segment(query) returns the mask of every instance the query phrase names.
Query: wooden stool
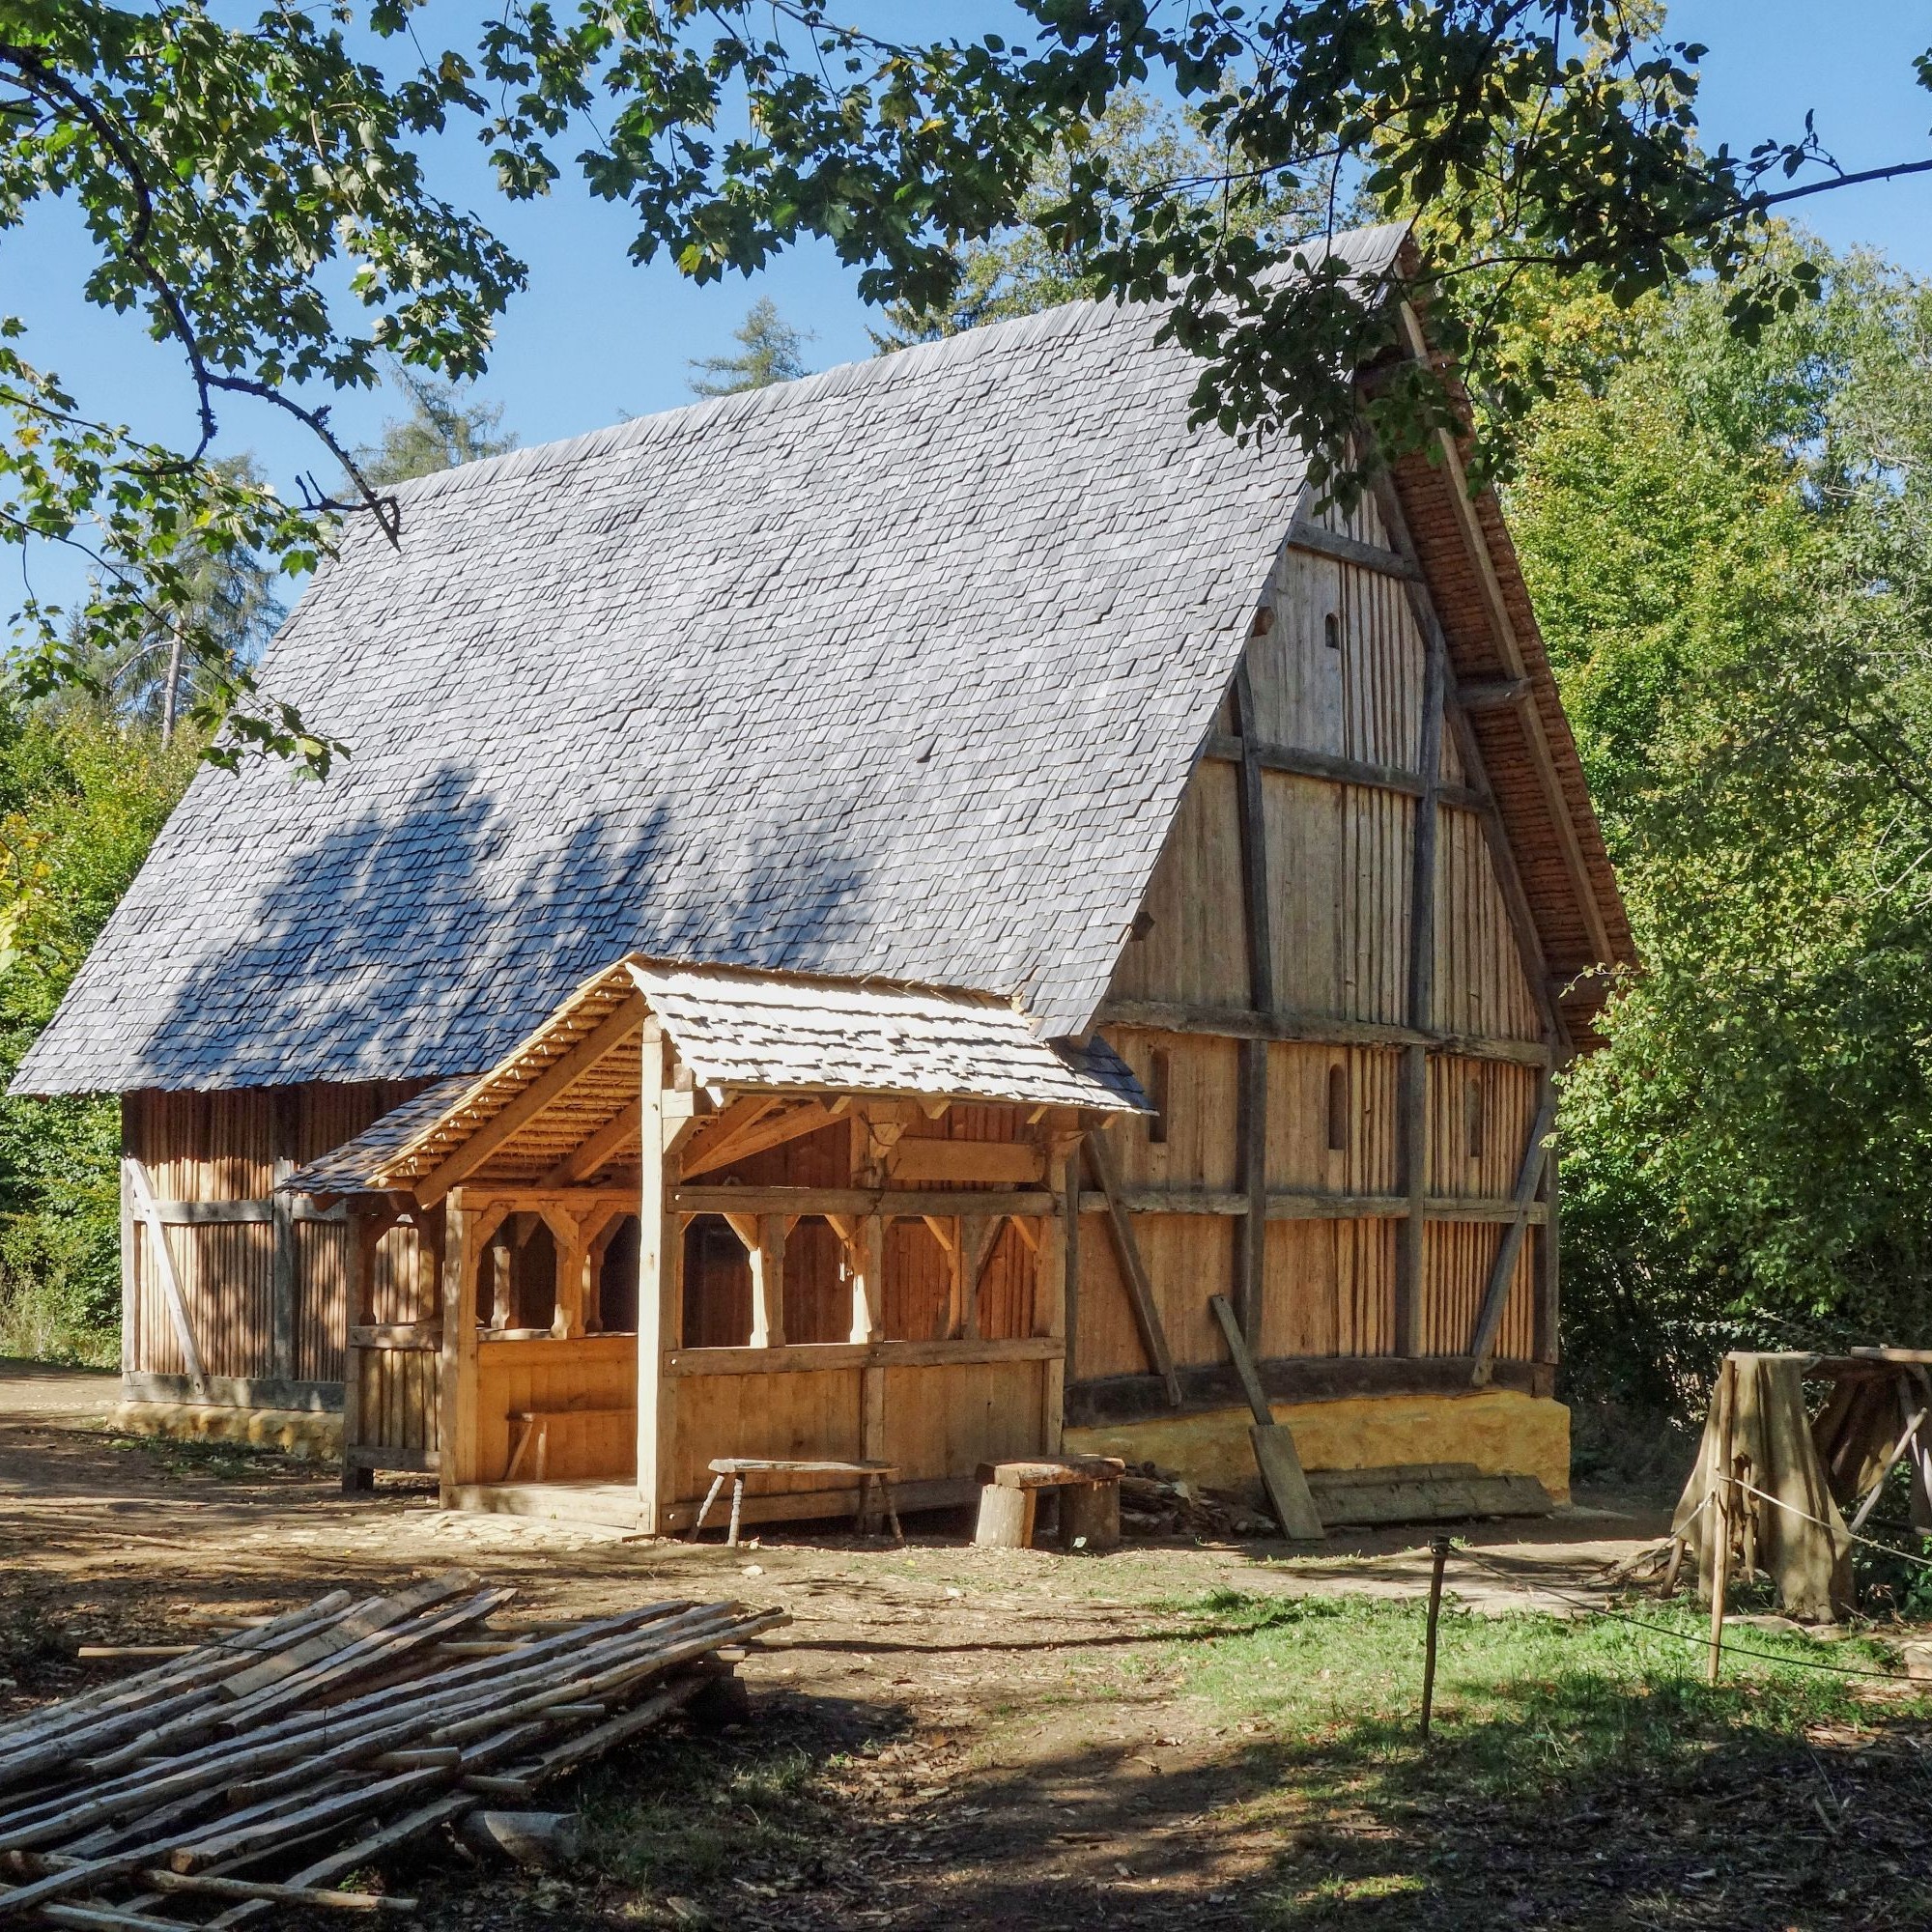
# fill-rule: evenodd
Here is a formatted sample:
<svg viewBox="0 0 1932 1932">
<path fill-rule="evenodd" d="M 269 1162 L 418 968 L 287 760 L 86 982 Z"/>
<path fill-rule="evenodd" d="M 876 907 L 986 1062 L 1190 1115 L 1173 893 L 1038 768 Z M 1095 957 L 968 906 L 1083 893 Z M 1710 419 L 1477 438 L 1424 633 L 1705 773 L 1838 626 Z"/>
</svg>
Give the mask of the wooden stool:
<svg viewBox="0 0 1932 1932">
<path fill-rule="evenodd" d="M 875 1462 L 745 1458 L 718 1458 L 707 1464 L 715 1477 L 697 1513 L 688 1540 L 696 1542 L 727 1476 L 733 1485 L 726 1547 L 737 1547 L 746 1475 L 754 1472 L 816 1473 L 826 1472 L 857 1475 L 860 1485 L 859 1533 L 870 1533 L 876 1524 L 877 1503 L 881 1501 L 895 1543 L 903 1547 L 905 1540 L 895 1507 L 891 1484 L 898 1472 L 895 1465 Z"/>
<path fill-rule="evenodd" d="M 1060 1538 L 1064 1549 L 1112 1550 L 1120 1545 L 1120 1480 L 1125 1468 L 1122 1460 L 1105 1457 L 1078 1457 L 1066 1459 L 1039 1459 L 980 1464 L 976 1474 L 982 1487 L 975 1542 L 980 1547 L 1031 1548 L 1038 1492 L 1044 1489 L 1062 1492 Z"/>
</svg>

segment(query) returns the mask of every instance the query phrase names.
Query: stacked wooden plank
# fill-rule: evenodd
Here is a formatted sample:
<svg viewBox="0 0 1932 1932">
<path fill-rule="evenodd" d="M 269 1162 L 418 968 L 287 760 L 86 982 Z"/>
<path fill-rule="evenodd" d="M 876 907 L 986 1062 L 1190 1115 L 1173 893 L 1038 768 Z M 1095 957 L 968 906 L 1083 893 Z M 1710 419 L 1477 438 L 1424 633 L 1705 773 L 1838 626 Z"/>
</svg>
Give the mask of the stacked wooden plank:
<svg viewBox="0 0 1932 1932">
<path fill-rule="evenodd" d="M 782 1613 L 682 1601 L 651 1604 L 608 1617 L 519 1634 L 489 1633 L 485 1621 L 514 1594 L 457 1570 L 392 1595 L 357 1601 L 345 1591 L 172 1657 L 145 1671 L 0 1725 L 0 1919 L 78 1927 L 237 1926 L 279 1907 L 410 1911 L 414 1901 L 332 1888 L 384 1854 L 481 1804 L 531 1798 L 545 1782 L 643 1732 L 729 1673 L 728 1648 L 786 1621 Z"/>
</svg>

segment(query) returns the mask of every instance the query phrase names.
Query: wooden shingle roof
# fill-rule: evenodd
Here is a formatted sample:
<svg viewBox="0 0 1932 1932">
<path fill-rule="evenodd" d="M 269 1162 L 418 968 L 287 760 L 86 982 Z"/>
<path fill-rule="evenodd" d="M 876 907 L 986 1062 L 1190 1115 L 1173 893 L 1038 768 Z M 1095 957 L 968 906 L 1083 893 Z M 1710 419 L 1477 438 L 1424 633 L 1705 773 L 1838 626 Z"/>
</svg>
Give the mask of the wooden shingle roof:
<svg viewBox="0 0 1932 1932">
<path fill-rule="evenodd" d="M 272 764 L 199 774 L 14 1084 L 30 1094 L 440 1077 L 496 1064 L 578 984 L 616 955 L 979 988 L 1021 1003 L 1046 1036 L 1080 1036 L 1095 1011 L 1304 489 L 1303 457 L 1283 439 L 1246 445 L 1187 420 L 1198 366 L 1146 306 L 1078 303 L 869 361 L 465 467 L 403 487 L 401 548 L 357 525 L 316 578 L 266 660 L 262 684 L 354 752 L 323 784 L 297 783 Z M 1334 246 L 1364 275 L 1386 272 L 1405 242 L 1393 226 L 1342 237 Z"/>
<path fill-rule="evenodd" d="M 655 1017 L 697 1085 L 726 1094 L 824 1094 L 1065 1107 L 1110 1115 L 1147 1112 L 1147 1102 L 1128 1068 L 1100 1037 L 1081 1046 L 1042 1040 L 1011 1003 L 965 990 L 675 964 L 632 957 L 596 974 L 487 1073 L 440 1083 L 281 1182 L 285 1190 L 323 1195 L 409 1189 L 477 1134 L 516 1110 L 519 1122 L 491 1157 L 492 1178 L 532 1181 L 621 1111 L 636 1111 L 640 1074 L 639 1037 L 644 1017 Z M 546 1104 L 532 1108 L 545 1077 L 591 1041 L 595 1063 Z"/>
</svg>

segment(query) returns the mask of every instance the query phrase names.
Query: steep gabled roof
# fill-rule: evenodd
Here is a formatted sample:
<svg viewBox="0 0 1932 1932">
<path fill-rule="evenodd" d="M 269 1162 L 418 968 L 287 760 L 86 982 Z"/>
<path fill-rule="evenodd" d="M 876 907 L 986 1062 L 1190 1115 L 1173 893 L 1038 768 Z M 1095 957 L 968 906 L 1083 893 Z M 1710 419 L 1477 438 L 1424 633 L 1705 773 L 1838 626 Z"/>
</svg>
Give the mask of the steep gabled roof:
<svg viewBox="0 0 1932 1932">
<path fill-rule="evenodd" d="M 14 1085 L 19 1093 L 178 1089 L 447 1075 L 493 1065 L 584 978 L 619 953 L 979 988 L 1020 1001 L 1047 1036 L 1083 1032 L 1102 994 L 1304 485 L 1300 452 L 1186 426 L 1197 365 L 1145 307 L 1082 304 L 447 472 L 404 488 L 401 549 L 358 526 L 306 593 L 264 666 L 264 684 L 354 752 L 320 786 L 267 765 L 200 773 Z M 1335 245 L 1360 273 L 1384 272 L 1404 242 L 1394 226 L 1343 237 Z"/>
</svg>

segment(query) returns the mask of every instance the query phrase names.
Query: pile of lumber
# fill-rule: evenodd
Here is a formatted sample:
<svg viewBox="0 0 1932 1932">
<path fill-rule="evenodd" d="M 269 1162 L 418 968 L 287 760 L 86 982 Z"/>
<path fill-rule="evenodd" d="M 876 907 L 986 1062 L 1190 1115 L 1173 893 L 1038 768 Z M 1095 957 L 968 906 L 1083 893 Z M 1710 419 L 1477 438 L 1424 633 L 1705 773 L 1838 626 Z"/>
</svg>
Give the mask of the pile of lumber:
<svg viewBox="0 0 1932 1932">
<path fill-rule="evenodd" d="M 528 1802 L 544 1783 L 633 1738 L 730 1676 L 738 1645 L 787 1619 L 736 1605 L 660 1602 L 599 1619 L 520 1633 L 492 1632 L 485 1621 L 514 1594 L 455 1571 L 394 1594 L 357 1601 L 344 1591 L 186 1649 L 139 1673 L 0 1724 L 0 1919 L 76 1927 L 230 1926 L 301 1907 L 408 1913 L 413 1900 L 333 1889 L 339 1880 L 480 1804 Z"/>
</svg>

